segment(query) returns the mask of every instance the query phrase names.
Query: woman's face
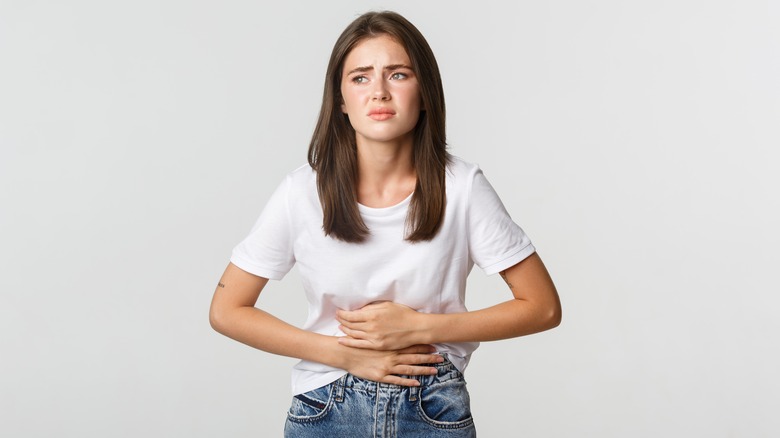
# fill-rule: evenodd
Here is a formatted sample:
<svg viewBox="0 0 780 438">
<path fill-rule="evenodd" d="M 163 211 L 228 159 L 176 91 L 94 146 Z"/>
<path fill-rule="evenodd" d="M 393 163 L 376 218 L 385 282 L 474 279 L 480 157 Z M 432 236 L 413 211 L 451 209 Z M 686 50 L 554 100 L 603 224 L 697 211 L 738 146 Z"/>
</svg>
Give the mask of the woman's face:
<svg viewBox="0 0 780 438">
<path fill-rule="evenodd" d="M 349 118 L 350 122 L 356 133 L 358 144 L 368 142 L 396 142 L 411 141 L 421 110 L 421 101 L 418 81 L 405 49 L 391 37 L 383 35 L 361 41 L 350 51 L 345 60 L 342 73 L 341 92 L 343 99 L 341 109 Z"/>
</svg>

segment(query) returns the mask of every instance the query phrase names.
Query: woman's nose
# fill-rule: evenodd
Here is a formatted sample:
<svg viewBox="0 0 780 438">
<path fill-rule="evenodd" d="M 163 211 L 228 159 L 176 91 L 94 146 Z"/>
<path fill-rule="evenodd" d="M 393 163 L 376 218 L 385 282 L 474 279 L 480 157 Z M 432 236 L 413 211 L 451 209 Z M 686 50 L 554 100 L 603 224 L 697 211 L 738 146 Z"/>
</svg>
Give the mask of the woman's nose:
<svg viewBox="0 0 780 438">
<path fill-rule="evenodd" d="M 374 88 L 372 91 L 372 100 L 377 100 L 382 101 L 389 100 L 390 96 L 387 90 L 386 84 L 383 80 L 379 80 L 374 82 Z"/>
</svg>

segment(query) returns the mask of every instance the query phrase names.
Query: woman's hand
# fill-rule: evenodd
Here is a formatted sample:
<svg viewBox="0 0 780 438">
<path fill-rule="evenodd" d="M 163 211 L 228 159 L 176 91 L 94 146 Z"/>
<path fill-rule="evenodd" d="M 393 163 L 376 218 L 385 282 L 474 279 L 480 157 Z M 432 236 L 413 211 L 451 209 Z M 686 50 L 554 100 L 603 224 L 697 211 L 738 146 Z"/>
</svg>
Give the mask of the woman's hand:
<svg viewBox="0 0 780 438">
<path fill-rule="evenodd" d="M 342 345 L 363 349 L 378 350 L 398 350 L 415 344 L 437 344 L 459 342 L 481 342 L 518 337 L 550 329 L 557 326 L 561 319 L 561 306 L 557 291 L 539 255 L 535 253 L 500 273 L 512 292 L 512 299 L 481 310 L 439 314 L 417 312 L 410 308 L 393 302 L 372 303 L 356 311 L 337 311 L 337 319 L 341 324 L 341 329 L 347 336 L 338 339 Z"/>
<path fill-rule="evenodd" d="M 422 342 L 417 336 L 421 329 L 423 314 L 419 313 L 407 306 L 388 301 L 383 301 L 369 304 L 360 309 L 352 311 L 337 310 L 337 319 L 341 325 L 340 330 L 348 336 L 339 338 L 339 344 L 355 348 L 378 350 L 400 350 Z"/>
<path fill-rule="evenodd" d="M 415 345 L 404 349 L 392 351 L 383 351 L 348 347 L 342 346 L 345 350 L 342 356 L 345 363 L 341 366 L 354 376 L 374 381 L 405 386 L 419 386 L 419 381 L 408 376 L 434 375 L 439 371 L 434 367 L 420 365 L 426 364 L 439 363 L 444 360 L 442 356 L 435 353 L 435 348 L 430 345 Z"/>
<path fill-rule="evenodd" d="M 431 345 L 416 345 L 385 351 L 349 347 L 338 342 L 340 338 L 306 331 L 286 323 L 255 307 L 259 295 L 269 280 L 252 275 L 229 263 L 216 289 L 210 312 L 210 322 L 217 331 L 246 344 L 271 353 L 312 361 L 347 370 L 355 376 L 380 382 L 408 386 L 417 386 L 420 382 L 408 376 L 431 375 L 436 373 L 436 369 L 425 364 L 440 363 L 443 359 Z"/>
</svg>

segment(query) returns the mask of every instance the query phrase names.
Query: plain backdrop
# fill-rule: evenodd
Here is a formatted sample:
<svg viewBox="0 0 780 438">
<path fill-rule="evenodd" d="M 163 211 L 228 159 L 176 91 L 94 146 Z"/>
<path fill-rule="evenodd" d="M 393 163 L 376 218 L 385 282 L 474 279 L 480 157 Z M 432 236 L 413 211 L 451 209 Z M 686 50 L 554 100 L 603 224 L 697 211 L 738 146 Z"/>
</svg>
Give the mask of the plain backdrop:
<svg viewBox="0 0 780 438">
<path fill-rule="evenodd" d="M 295 360 L 266 354 L 216 334 L 207 322 L 210 297 L 235 245 L 246 235 L 282 176 L 305 162 L 308 143 L 319 110 L 326 63 L 335 38 L 360 12 L 392 8 L 409 18 L 427 38 L 441 65 L 448 107 L 450 152 L 480 165 L 512 215 L 533 240 L 559 288 L 564 310 L 563 324 L 553 331 L 513 340 L 482 344 L 466 373 L 478 430 L 482 437 L 772 437 L 780 435 L 780 368 L 778 298 L 780 91 L 780 6 L 774 1 L 418 1 L 67 1 L 1 0 L 0 11 L 0 435 L 6 437 L 280 437 L 290 397 L 289 370 Z M 294 270 L 284 281 L 270 283 L 257 305 L 297 325 L 306 318 L 299 278 Z M 468 305 L 478 309 L 509 298 L 507 286 L 476 268 L 469 279 Z"/>
</svg>

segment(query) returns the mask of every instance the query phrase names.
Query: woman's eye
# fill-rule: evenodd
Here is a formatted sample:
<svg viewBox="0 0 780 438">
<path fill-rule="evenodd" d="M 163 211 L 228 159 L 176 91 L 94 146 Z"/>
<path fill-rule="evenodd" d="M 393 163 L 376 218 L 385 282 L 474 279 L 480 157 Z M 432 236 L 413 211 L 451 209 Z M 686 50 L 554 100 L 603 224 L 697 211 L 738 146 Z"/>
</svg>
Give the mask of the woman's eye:
<svg viewBox="0 0 780 438">
<path fill-rule="evenodd" d="M 367 82 L 369 80 L 364 76 L 357 76 L 352 78 L 352 82 L 360 84 L 363 83 Z"/>
<path fill-rule="evenodd" d="M 407 78 L 407 75 L 405 73 L 397 72 L 391 75 L 390 79 L 396 80 L 403 79 Z"/>
</svg>

